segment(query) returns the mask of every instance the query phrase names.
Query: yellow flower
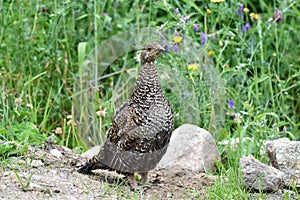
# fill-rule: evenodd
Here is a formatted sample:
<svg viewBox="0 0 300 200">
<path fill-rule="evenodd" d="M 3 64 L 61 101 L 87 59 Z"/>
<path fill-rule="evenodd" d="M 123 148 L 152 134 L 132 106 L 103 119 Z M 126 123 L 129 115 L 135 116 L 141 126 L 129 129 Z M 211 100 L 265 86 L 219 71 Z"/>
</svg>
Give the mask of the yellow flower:
<svg viewBox="0 0 300 200">
<path fill-rule="evenodd" d="M 209 14 L 211 14 L 212 11 L 210 9 L 206 9 L 206 13 Z"/>
<path fill-rule="evenodd" d="M 272 56 L 275 57 L 278 55 L 275 53 L 273 53 Z"/>
<path fill-rule="evenodd" d="M 180 36 L 174 36 L 174 42 L 176 43 L 180 43 L 182 41 L 182 37 Z"/>
<path fill-rule="evenodd" d="M 208 50 L 208 55 L 211 56 L 213 55 L 213 51 L 211 49 L 209 52 Z"/>
<path fill-rule="evenodd" d="M 197 65 L 195 64 L 191 64 L 187 66 L 188 70 L 195 71 L 198 69 Z"/>
<path fill-rule="evenodd" d="M 231 36 L 230 39 L 233 40 L 236 38 L 233 36 Z"/>
<path fill-rule="evenodd" d="M 226 0 L 209 0 L 214 3 L 224 2 Z"/>
<path fill-rule="evenodd" d="M 245 13 L 248 13 L 249 11 L 249 9 L 245 7 L 244 10 Z"/>
<path fill-rule="evenodd" d="M 251 20 L 255 21 L 259 20 L 259 14 L 255 13 L 250 13 L 250 16 Z"/>
</svg>

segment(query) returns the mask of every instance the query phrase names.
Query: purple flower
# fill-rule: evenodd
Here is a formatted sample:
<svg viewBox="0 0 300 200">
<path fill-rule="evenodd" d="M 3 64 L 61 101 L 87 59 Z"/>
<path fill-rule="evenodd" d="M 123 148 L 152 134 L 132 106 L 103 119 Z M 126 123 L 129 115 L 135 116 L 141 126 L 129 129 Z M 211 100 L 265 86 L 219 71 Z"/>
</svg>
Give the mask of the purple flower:
<svg viewBox="0 0 300 200">
<path fill-rule="evenodd" d="M 193 25 L 194 31 L 198 32 L 199 30 L 198 24 L 195 24 Z"/>
<path fill-rule="evenodd" d="M 206 40 L 207 42 L 207 37 L 206 33 L 202 32 L 200 32 L 201 40 L 202 47 L 204 47 Z"/>
<path fill-rule="evenodd" d="M 179 13 L 179 9 L 177 7 L 175 10 L 175 14 L 178 15 Z"/>
<path fill-rule="evenodd" d="M 108 16 L 108 13 L 106 12 L 102 12 L 102 16 Z"/>
<path fill-rule="evenodd" d="M 165 52 L 169 52 L 170 46 L 170 44 L 168 42 L 165 46 Z"/>
<path fill-rule="evenodd" d="M 240 19 L 244 19 L 244 5 L 242 4 L 241 3 L 239 7 L 236 11 L 236 14 L 240 16 L 242 18 Z"/>
<path fill-rule="evenodd" d="M 282 14 L 281 9 L 280 11 L 277 7 L 275 10 L 275 12 L 272 18 L 274 18 L 272 19 L 278 23 L 281 23 L 282 21 Z"/>
<path fill-rule="evenodd" d="M 218 35 L 214 34 L 211 36 L 212 40 L 216 40 L 217 36 Z"/>
<path fill-rule="evenodd" d="M 180 19 L 182 22 L 186 23 L 188 18 L 185 16 L 181 16 Z"/>
<path fill-rule="evenodd" d="M 242 33 L 245 34 L 246 31 L 250 29 L 250 23 L 245 23 L 247 24 L 243 25 L 242 29 Z"/>
<path fill-rule="evenodd" d="M 229 99 L 228 102 L 228 107 L 230 108 L 234 108 L 234 103 L 232 99 Z"/>
<path fill-rule="evenodd" d="M 174 52 L 177 53 L 179 51 L 179 47 L 177 43 L 175 43 L 173 47 Z"/>
</svg>

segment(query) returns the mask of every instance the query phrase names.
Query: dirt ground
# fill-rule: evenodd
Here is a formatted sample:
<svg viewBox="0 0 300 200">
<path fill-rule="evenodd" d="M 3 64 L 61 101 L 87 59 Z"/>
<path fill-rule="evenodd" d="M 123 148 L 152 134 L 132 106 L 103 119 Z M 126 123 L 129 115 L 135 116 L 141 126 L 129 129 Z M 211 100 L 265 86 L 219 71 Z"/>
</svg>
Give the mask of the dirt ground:
<svg viewBox="0 0 300 200">
<path fill-rule="evenodd" d="M 0 199 L 64 199 L 68 200 L 83 199 L 205 199 L 207 187 L 214 184 L 216 177 L 206 175 L 205 173 L 197 173 L 179 170 L 173 170 L 169 171 L 160 169 L 149 171 L 149 184 L 145 186 L 141 187 L 139 191 L 130 191 L 129 187 L 124 177 L 115 173 L 102 170 L 95 171 L 93 175 L 87 175 L 81 174 L 76 171 L 76 166 L 85 160 L 67 148 L 60 146 L 54 146 L 59 152 L 51 153 L 43 147 L 35 148 L 31 147 L 27 154 L 19 158 L 15 157 L 10 158 L 12 164 L 4 168 L 0 168 Z M 283 199 L 278 196 L 274 199 Z"/>
</svg>

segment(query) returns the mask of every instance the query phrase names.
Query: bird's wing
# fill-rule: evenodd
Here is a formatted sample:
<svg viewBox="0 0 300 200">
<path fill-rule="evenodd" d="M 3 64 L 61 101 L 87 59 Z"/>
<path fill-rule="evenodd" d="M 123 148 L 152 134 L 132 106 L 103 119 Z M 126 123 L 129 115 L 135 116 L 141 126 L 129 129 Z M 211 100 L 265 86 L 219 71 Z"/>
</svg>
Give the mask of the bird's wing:
<svg viewBox="0 0 300 200">
<path fill-rule="evenodd" d="M 108 131 L 107 138 L 107 140 L 113 144 L 121 151 L 126 151 L 133 150 L 136 142 L 137 133 L 139 133 L 144 120 L 144 117 L 142 109 L 132 104 L 129 103 L 131 102 L 126 102 L 116 113 L 115 117 L 113 118 L 111 126 Z"/>
</svg>

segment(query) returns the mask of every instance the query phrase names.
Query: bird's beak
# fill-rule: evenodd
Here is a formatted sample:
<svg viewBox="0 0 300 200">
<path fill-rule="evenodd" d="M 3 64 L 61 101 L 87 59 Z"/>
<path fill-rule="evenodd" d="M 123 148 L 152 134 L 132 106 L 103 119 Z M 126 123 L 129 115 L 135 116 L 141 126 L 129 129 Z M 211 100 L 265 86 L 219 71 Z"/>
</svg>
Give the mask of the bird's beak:
<svg viewBox="0 0 300 200">
<path fill-rule="evenodd" d="M 161 52 L 166 50 L 161 46 L 160 45 L 160 50 Z"/>
</svg>

